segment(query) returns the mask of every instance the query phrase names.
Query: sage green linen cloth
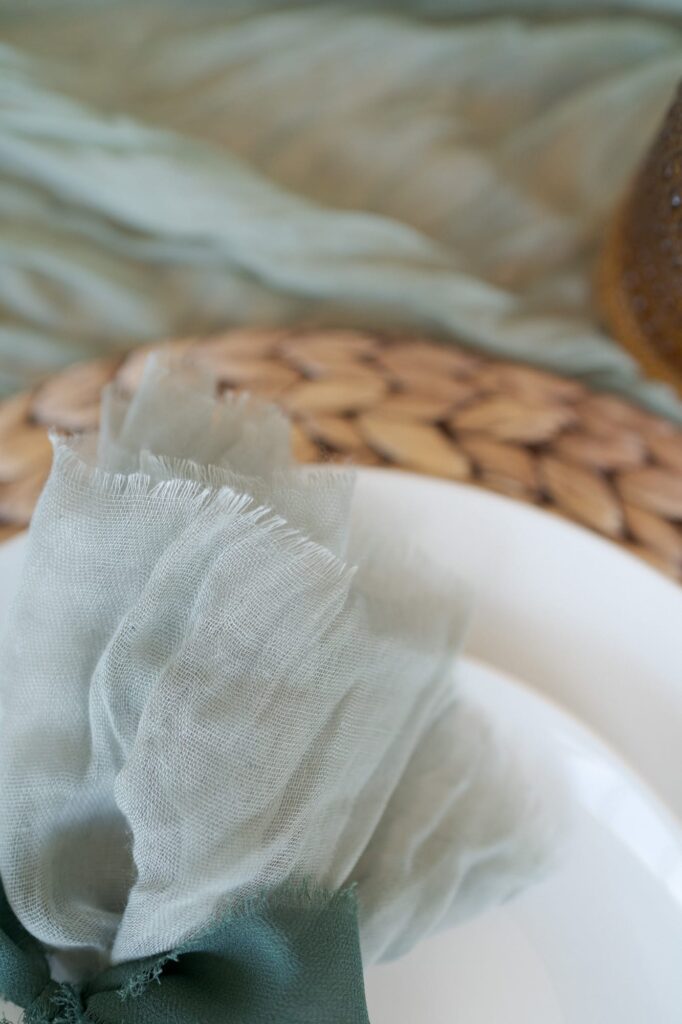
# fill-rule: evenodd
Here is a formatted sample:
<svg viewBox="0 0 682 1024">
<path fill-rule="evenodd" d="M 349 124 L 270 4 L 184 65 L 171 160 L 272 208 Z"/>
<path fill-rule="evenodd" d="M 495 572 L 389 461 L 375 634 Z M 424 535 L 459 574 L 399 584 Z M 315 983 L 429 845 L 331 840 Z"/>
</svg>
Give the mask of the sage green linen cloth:
<svg viewBox="0 0 682 1024">
<path fill-rule="evenodd" d="M 353 890 L 337 893 L 284 891 L 254 901 L 214 922 L 204 933 L 168 953 L 104 969 L 82 984 L 52 980 L 44 949 L 18 922 L 0 888 L 0 996 L 24 1010 L 22 1024 L 210 1024 L 228 1020 L 244 1024 L 368 1024 Z"/>
<path fill-rule="evenodd" d="M 351 515 L 354 476 L 345 469 L 305 470 L 293 461 L 287 421 L 279 410 L 239 396 L 214 397 L 211 378 L 159 357 L 149 359 L 134 397 L 111 385 L 105 393 L 100 431 L 56 440 L 53 467 L 32 519 L 21 579 L 0 635 L 0 877 L 17 926 L 0 908 L 0 994 L 19 1002 L 6 983 L 14 954 L 5 941 L 21 928 L 50 953 L 54 979 L 82 983 L 112 966 L 127 965 L 123 977 L 198 940 L 197 955 L 220 921 L 218 953 L 241 965 L 233 987 L 227 973 L 222 1021 L 305 1024 L 362 1020 L 360 964 L 396 958 L 429 935 L 498 905 L 545 875 L 561 846 L 566 821 L 563 785 L 542 745 L 522 750 L 499 733 L 476 702 L 459 691 L 454 663 L 469 616 L 468 588 L 412 545 L 410 536 L 384 537 Z M 211 1014 L 154 1016 L 142 1004 L 124 1020 L 211 1023 Z M 118 1019 L 94 1001 L 86 1018 L 101 1024 Z M 343 999 L 357 1007 L 357 1016 L 321 1012 Z M 247 997 L 242 1015 L 231 1004 L 240 977 Z M 32 1005 L 42 991 L 33 978 L 21 1005 Z M 163 998 L 173 1004 L 173 989 L 162 979 Z M 109 974 L 104 989 L 112 999 L 117 987 Z M 67 1014 L 52 1024 L 77 1024 Z"/>
<path fill-rule="evenodd" d="M 205 331 L 238 322 L 315 322 L 409 327 L 585 378 L 682 420 L 682 407 L 669 391 L 641 378 L 631 361 L 600 329 L 591 297 L 591 272 L 607 218 L 658 125 L 682 70 L 682 4 L 677 0 L 627 4 L 458 2 L 383 4 L 108 3 L 6 3 L 0 14 L 0 392 L 19 388 L 61 365 L 169 334 Z"/>
</svg>

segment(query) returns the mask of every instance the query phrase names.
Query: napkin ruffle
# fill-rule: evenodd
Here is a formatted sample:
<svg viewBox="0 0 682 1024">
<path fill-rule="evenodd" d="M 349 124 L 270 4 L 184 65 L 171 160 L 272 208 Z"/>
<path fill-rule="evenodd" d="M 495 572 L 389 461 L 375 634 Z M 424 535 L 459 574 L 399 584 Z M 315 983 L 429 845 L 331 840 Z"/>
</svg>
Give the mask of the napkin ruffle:
<svg viewBox="0 0 682 1024">
<path fill-rule="evenodd" d="M 437 566 L 425 564 L 382 538 L 364 536 L 351 517 L 353 475 L 344 469 L 305 470 L 292 463 L 286 420 L 275 409 L 243 398 L 214 398 L 210 381 L 159 359 L 150 361 L 134 398 L 112 389 L 105 398 L 100 435 L 55 440 L 54 467 L 34 515 L 23 579 L 0 642 L 3 717 L 0 738 L 0 871 L 11 906 L 24 927 L 45 945 L 64 951 L 93 950 L 102 962 L 125 963 L 175 948 L 235 906 L 286 886 L 313 885 L 332 893 L 356 883 L 364 962 L 402 954 L 423 935 L 513 894 L 541 871 L 555 837 L 551 802 L 477 710 L 465 704 L 453 684 L 452 664 L 468 618 L 469 591 Z M 351 528 L 355 564 L 346 558 Z"/>
</svg>

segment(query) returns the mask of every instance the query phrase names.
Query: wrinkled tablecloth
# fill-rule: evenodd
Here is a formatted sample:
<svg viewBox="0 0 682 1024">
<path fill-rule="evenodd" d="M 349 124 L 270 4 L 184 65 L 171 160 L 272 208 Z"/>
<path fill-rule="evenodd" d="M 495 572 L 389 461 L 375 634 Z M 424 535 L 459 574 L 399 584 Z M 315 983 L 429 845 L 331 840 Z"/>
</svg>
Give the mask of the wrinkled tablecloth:
<svg viewBox="0 0 682 1024">
<path fill-rule="evenodd" d="M 398 325 L 579 376 L 682 420 L 682 406 L 665 387 L 644 381 L 630 359 L 600 328 L 591 291 L 591 275 L 607 219 L 656 129 L 682 71 L 682 3 L 505 3 L 500 0 L 343 4 L 117 2 L 44 2 L 0 5 L 0 394 L 15 390 L 66 364 L 166 335 L 205 331 L 240 322 Z"/>
</svg>

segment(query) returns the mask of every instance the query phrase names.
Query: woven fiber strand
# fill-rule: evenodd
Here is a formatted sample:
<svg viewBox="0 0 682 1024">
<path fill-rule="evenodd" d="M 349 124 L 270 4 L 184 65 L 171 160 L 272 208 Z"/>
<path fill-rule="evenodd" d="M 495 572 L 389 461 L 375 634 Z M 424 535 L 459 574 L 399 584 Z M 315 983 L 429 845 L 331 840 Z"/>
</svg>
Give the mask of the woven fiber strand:
<svg viewBox="0 0 682 1024">
<path fill-rule="evenodd" d="M 343 461 L 366 465 L 388 465 L 474 484 L 559 513 L 619 543 L 676 579 L 682 579 L 682 429 L 612 395 L 591 392 L 581 383 L 518 364 L 490 359 L 414 336 L 389 337 L 368 331 L 287 329 L 235 329 L 212 337 L 181 339 L 136 349 L 124 360 L 107 359 L 76 365 L 54 376 L 31 393 L 23 393 L 0 402 L 0 540 L 26 526 L 49 469 L 51 456 L 47 428 L 76 432 L 98 424 L 100 388 L 117 374 L 124 389 L 135 391 L 146 355 L 162 345 L 213 373 L 218 389 L 244 389 L 281 405 L 292 417 L 296 456 L 303 462 Z"/>
</svg>

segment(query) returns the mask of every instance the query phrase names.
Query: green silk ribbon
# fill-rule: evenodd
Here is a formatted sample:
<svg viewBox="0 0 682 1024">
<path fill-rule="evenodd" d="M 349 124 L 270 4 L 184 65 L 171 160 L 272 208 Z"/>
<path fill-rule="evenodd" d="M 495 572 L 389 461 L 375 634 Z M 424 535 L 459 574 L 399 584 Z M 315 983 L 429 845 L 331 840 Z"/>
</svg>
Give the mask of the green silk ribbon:
<svg viewBox="0 0 682 1024">
<path fill-rule="evenodd" d="M 80 987 L 53 981 L 43 948 L 18 922 L 0 888 L 0 992 L 3 998 L 25 1009 L 24 1024 L 250 1024 L 368 1024 L 354 893 L 351 888 L 337 893 L 287 891 L 268 895 L 224 916 L 216 925 L 172 952 L 108 968 Z"/>
</svg>

